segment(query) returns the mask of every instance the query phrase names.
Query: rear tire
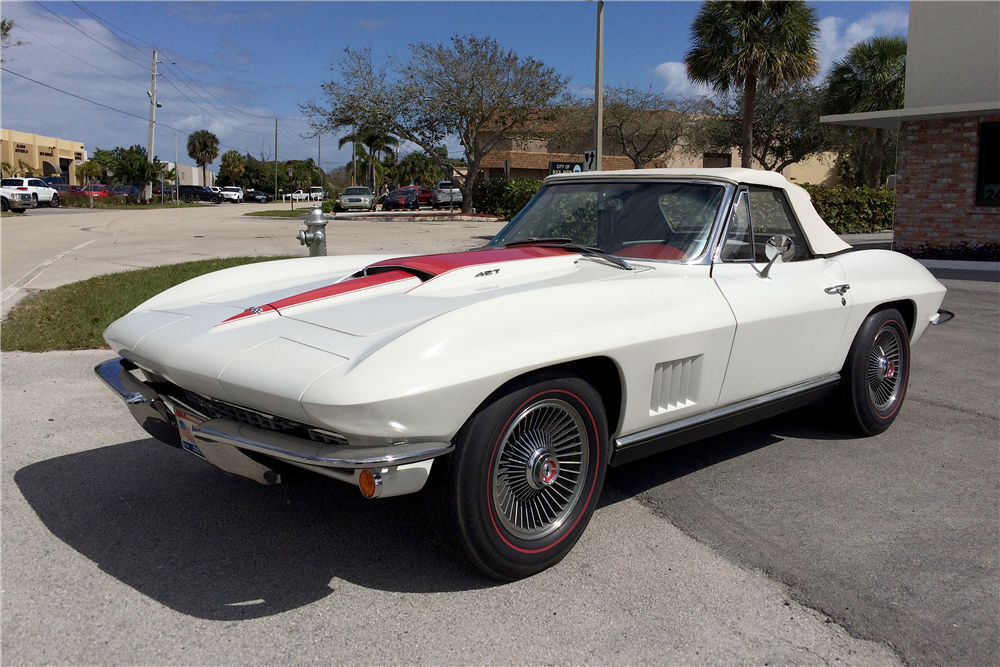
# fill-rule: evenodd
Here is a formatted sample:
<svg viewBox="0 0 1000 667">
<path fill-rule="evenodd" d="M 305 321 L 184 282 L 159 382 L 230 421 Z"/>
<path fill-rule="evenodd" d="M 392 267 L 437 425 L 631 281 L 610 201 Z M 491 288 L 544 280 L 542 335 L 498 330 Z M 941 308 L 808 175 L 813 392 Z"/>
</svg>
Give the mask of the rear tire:
<svg viewBox="0 0 1000 667">
<path fill-rule="evenodd" d="M 884 432 L 893 422 L 905 397 L 909 372 L 909 345 L 908 334 L 904 319 L 896 309 L 889 308 L 872 313 L 863 323 L 853 343 L 843 370 L 841 383 L 834 397 L 834 407 L 846 429 L 859 435 L 870 436 Z"/>
<path fill-rule="evenodd" d="M 550 372 L 537 374 L 500 390 L 463 426 L 456 438 L 456 451 L 435 463 L 426 494 L 428 510 L 440 538 L 453 551 L 486 576 L 507 581 L 531 576 L 560 562 L 584 532 L 598 501 L 606 469 L 608 438 L 605 411 L 599 395 L 589 383 L 571 374 Z"/>
</svg>

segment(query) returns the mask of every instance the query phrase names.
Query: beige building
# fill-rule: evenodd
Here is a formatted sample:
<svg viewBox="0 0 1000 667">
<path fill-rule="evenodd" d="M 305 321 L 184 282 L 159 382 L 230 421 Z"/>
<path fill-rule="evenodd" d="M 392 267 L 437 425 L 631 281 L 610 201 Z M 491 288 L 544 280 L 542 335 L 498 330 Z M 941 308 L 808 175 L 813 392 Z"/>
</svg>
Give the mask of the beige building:
<svg viewBox="0 0 1000 667">
<path fill-rule="evenodd" d="M 568 153 L 552 151 L 548 140 L 544 137 L 544 133 L 554 131 L 554 125 L 549 124 L 535 129 L 543 136 L 538 138 L 509 140 L 500 143 L 496 149 L 484 157 L 480 164 L 480 177 L 485 179 L 504 178 L 516 179 L 520 178 L 542 180 L 551 173 L 564 170 L 572 171 L 576 165 L 582 165 L 584 157 L 582 153 Z M 726 168 L 741 165 L 740 151 L 735 149 L 728 153 L 707 153 L 703 155 L 695 155 L 678 148 L 667 155 L 656 158 L 649 162 L 644 168 Z M 836 153 L 826 153 L 786 167 L 780 173 L 792 182 L 828 185 L 836 185 L 835 167 Z M 602 157 L 602 170 L 609 171 L 634 169 L 634 164 L 629 157 L 606 152 Z M 753 169 L 763 169 L 756 161 Z"/>
<path fill-rule="evenodd" d="M 44 177 L 53 176 L 60 176 L 68 183 L 82 184 L 82 179 L 76 179 L 75 168 L 87 160 L 87 154 L 83 143 L 0 128 L 0 161 L 4 164 L 3 175 L 7 176 L 24 173 L 29 168 L 33 170 L 35 175 Z"/>
</svg>

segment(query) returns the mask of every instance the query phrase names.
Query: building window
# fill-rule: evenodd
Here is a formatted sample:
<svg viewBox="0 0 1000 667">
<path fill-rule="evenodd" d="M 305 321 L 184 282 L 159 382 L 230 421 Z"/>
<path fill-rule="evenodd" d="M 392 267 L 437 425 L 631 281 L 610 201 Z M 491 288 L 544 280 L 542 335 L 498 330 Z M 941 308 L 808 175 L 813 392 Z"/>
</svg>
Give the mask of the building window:
<svg viewBox="0 0 1000 667">
<path fill-rule="evenodd" d="M 1000 207 L 1000 123 L 980 123 L 979 160 L 976 191 L 976 206 Z"/>
<path fill-rule="evenodd" d="M 732 166 L 732 153 L 705 153 L 703 156 L 703 168 L 728 168 Z"/>
</svg>

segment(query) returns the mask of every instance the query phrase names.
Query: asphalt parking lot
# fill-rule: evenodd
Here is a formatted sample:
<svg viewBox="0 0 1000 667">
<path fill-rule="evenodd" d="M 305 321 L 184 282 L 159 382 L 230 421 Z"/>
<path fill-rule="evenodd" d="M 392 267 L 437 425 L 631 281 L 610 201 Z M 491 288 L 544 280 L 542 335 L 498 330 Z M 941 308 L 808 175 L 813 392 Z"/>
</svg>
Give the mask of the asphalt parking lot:
<svg viewBox="0 0 1000 667">
<path fill-rule="evenodd" d="M 484 580 L 448 559 L 427 530 L 419 502 L 409 497 L 370 502 L 345 485 L 316 482 L 265 488 L 226 477 L 195 458 L 151 441 L 90 371 L 108 351 L 3 354 L 0 465 L 0 564 L 3 574 L 0 643 L 5 664 L 548 663 L 983 665 L 1000 663 L 1000 530 L 999 521 L 1000 284 L 949 279 L 945 307 L 958 313 L 955 321 L 931 330 L 914 348 L 909 393 L 894 427 L 876 438 L 847 438 L 817 409 L 805 409 L 611 471 L 592 525 L 566 561 L 537 577 L 505 586 Z M 300 222 L 237 218 L 245 204 L 166 218 L 80 211 L 35 218 L 55 237 L 44 244 L 22 218 L 3 218 L 4 310 L 22 293 L 108 270 L 250 251 L 304 254 L 293 237 Z M 368 221 L 334 229 L 338 252 L 424 252 L 477 245 L 490 227 L 473 225 L 375 225 Z"/>
</svg>

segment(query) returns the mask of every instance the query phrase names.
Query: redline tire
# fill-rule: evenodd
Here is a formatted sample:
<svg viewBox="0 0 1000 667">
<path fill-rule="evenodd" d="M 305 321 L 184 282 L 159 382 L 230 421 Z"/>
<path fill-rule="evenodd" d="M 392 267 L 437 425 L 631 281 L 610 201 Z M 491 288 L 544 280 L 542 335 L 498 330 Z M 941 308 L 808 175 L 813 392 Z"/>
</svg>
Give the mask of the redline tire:
<svg viewBox="0 0 1000 667">
<path fill-rule="evenodd" d="M 604 408 L 599 394 L 587 381 L 567 373 L 545 372 L 514 383 L 495 393 L 459 432 L 453 454 L 435 461 L 426 496 L 432 523 L 445 545 L 486 576 L 507 581 L 528 577 L 555 565 L 570 551 L 585 530 L 598 501 L 606 470 L 608 433 Z"/>
<path fill-rule="evenodd" d="M 885 432 L 896 418 L 903 402 L 908 384 L 910 360 L 908 332 L 904 319 L 896 309 L 890 308 L 874 312 L 866 318 L 854 340 L 843 369 L 841 383 L 833 400 L 838 414 L 847 430 L 859 435 L 870 436 Z"/>
</svg>

